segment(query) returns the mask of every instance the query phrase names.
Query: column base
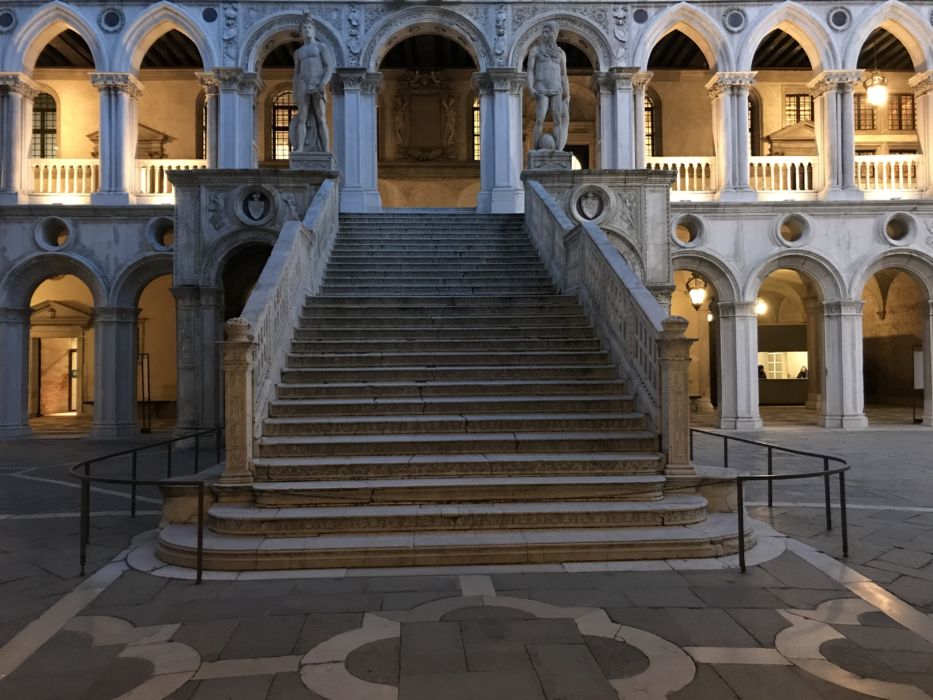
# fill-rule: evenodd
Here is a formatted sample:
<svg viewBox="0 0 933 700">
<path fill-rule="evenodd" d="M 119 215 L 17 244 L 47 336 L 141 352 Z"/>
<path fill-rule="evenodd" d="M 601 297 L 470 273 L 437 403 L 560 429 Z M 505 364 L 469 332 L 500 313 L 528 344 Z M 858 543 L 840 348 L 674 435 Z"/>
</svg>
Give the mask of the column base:
<svg viewBox="0 0 933 700">
<path fill-rule="evenodd" d="M 921 425 L 927 427 L 933 427 L 933 416 L 923 416 L 921 420 Z"/>
<path fill-rule="evenodd" d="M 665 476 L 696 476 L 696 471 L 691 463 L 686 463 L 684 464 L 666 464 L 664 471 Z"/>
<path fill-rule="evenodd" d="M 748 431 L 754 431 L 761 430 L 763 426 L 762 420 L 758 417 L 720 417 L 719 424 L 719 428 L 725 430 Z"/>
<path fill-rule="evenodd" d="M 342 188 L 340 191 L 340 202 L 339 209 L 340 213 L 373 213 L 382 211 L 381 197 L 379 191 L 375 189 L 349 188 Z"/>
<path fill-rule="evenodd" d="M 16 425 L 0 426 L 0 439 L 4 439 L 30 437 L 32 436 L 32 431 L 28 424 L 23 425 Z"/>
<path fill-rule="evenodd" d="M 139 425 L 135 422 L 129 423 L 93 424 L 90 432 L 91 436 L 99 438 L 126 437 L 135 436 L 139 434 Z"/>
<path fill-rule="evenodd" d="M 17 192 L 0 192 L 0 206 L 7 206 L 27 204 L 29 203 L 29 199 L 27 193 Z"/>
<path fill-rule="evenodd" d="M 848 430 L 854 430 L 863 429 L 868 427 L 868 422 L 867 417 L 863 414 L 858 415 L 824 415 L 819 417 L 819 426 L 826 428 L 832 428 Z"/>
<path fill-rule="evenodd" d="M 821 410 L 822 400 L 821 394 L 808 394 L 808 396 L 805 404 L 805 408 L 809 410 Z"/>
<path fill-rule="evenodd" d="M 480 191 L 477 196 L 477 213 L 524 213 L 524 190 L 520 188 L 500 188 L 490 190 Z"/>
<path fill-rule="evenodd" d="M 91 194 L 91 204 L 95 206 L 122 206 L 136 204 L 136 197 L 127 192 L 95 192 Z"/>
<path fill-rule="evenodd" d="M 731 188 L 729 189 L 723 189 L 718 192 L 715 197 L 716 201 L 727 202 L 754 202 L 758 200 L 758 192 L 750 188 Z"/>
<path fill-rule="evenodd" d="M 859 202 L 864 200 L 864 192 L 857 188 L 854 187 L 850 188 L 829 188 L 820 192 L 819 198 L 828 201 L 844 201 Z"/>
</svg>

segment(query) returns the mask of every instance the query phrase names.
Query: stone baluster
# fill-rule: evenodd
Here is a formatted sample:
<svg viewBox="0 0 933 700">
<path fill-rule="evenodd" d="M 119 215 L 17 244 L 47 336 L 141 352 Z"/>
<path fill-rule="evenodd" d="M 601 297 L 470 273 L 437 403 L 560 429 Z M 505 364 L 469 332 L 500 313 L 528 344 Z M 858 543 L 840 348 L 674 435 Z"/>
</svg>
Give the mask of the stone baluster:
<svg viewBox="0 0 933 700">
<path fill-rule="evenodd" d="M 142 92 L 142 85 L 134 75 L 127 73 L 90 73 L 91 83 L 100 93 L 99 143 L 100 184 L 98 192 L 92 193 L 92 204 L 122 205 L 135 201 L 136 184 L 135 179 L 135 161 L 138 136 L 138 99 Z"/>
<path fill-rule="evenodd" d="M 253 429 L 253 371 L 256 345 L 249 322 L 242 318 L 233 318 L 225 323 L 227 340 L 223 343 L 224 397 L 226 456 L 225 468 L 220 480 L 221 485 L 238 486 L 251 484 L 253 480 L 252 461 Z"/>
<path fill-rule="evenodd" d="M 341 171 L 340 194 L 340 212 L 372 212 L 381 210 L 381 200 L 378 188 L 377 96 L 382 87 L 382 74 L 372 73 L 362 68 L 343 68 L 336 71 L 330 85 L 334 98 L 334 151 L 338 167 Z"/>
<path fill-rule="evenodd" d="M 114 437 L 134 435 L 138 433 L 136 397 L 137 369 L 137 318 L 139 311 L 137 307 L 95 307 L 94 313 L 95 348 L 94 365 L 94 409 L 92 433 L 98 437 Z"/>
<path fill-rule="evenodd" d="M 762 426 L 759 410 L 759 400 L 757 366 L 757 317 L 754 311 L 754 302 L 718 302 L 720 337 L 718 346 L 720 354 L 720 367 L 725 368 L 720 374 L 720 387 L 719 404 L 720 414 L 719 427 L 723 429 L 742 430 L 759 430 Z"/>
<path fill-rule="evenodd" d="M 694 471 L 690 463 L 689 446 L 689 383 L 690 349 L 694 340 L 685 336 L 688 325 L 687 319 L 675 316 L 662 321 L 663 330 L 658 341 L 661 373 L 661 403 L 660 426 L 662 438 L 662 448 L 667 457 L 665 473 L 671 475 L 692 475 Z"/>
<path fill-rule="evenodd" d="M 0 356 L 3 366 L 2 373 L 3 379 L 0 383 L 0 439 L 27 436 L 31 433 L 28 422 L 28 393 L 29 321 L 31 310 L 27 308 L 9 307 L 0 307 Z"/>
<path fill-rule="evenodd" d="M 25 203 L 30 188 L 27 162 L 31 138 L 33 101 L 40 90 L 37 84 L 22 73 L 0 73 L 0 205 Z"/>
<path fill-rule="evenodd" d="M 863 73 L 858 70 L 830 70 L 822 73 L 808 83 L 814 98 L 814 123 L 821 185 L 820 196 L 825 199 L 834 200 L 857 201 L 863 199 L 863 194 L 855 183 L 854 109 L 853 88 L 861 79 Z"/>
<path fill-rule="evenodd" d="M 599 109 L 599 169 L 631 169 L 635 167 L 634 120 L 635 108 L 633 80 L 639 72 L 637 68 L 612 67 L 608 72 L 598 72 L 593 75 L 592 85 L 597 97 Z"/>
<path fill-rule="evenodd" d="M 522 159 L 522 97 L 525 86 L 525 73 L 506 68 L 490 68 L 487 72 L 473 74 L 473 84 L 480 96 L 481 155 L 480 166 L 480 189 L 477 199 L 477 211 L 481 213 L 518 213 L 524 210 L 524 191 L 521 181 Z"/>
<path fill-rule="evenodd" d="M 204 157 L 207 161 L 209 169 L 218 167 L 218 156 L 219 104 L 220 82 L 212 72 L 198 72 L 196 75 L 204 91 L 205 99 L 205 117 L 206 145 Z M 195 138 L 200 139 L 202 134 L 196 134 Z"/>
<path fill-rule="evenodd" d="M 646 88 L 654 73 L 643 71 L 634 75 L 632 80 L 633 90 L 633 102 L 634 108 L 633 113 L 634 125 L 633 130 L 634 168 L 644 168 L 647 162 L 646 158 L 652 154 L 646 153 L 645 111 Z"/>
<path fill-rule="evenodd" d="M 820 416 L 820 422 L 823 427 L 842 428 L 867 428 L 867 420 L 864 414 L 862 313 L 863 302 L 858 300 L 840 300 L 823 303 L 823 409 Z"/>
<path fill-rule="evenodd" d="M 926 198 L 933 197 L 933 70 L 929 70 L 911 77 L 909 83 L 914 96 L 916 129 L 921 151 L 923 157 L 919 166 L 920 170 L 918 174 L 919 184 Z"/>
<path fill-rule="evenodd" d="M 754 84 L 756 72 L 725 72 L 716 74 L 706 85 L 713 107 L 713 131 L 716 162 L 718 192 L 717 197 L 720 201 L 755 201 L 758 195 L 749 185 L 749 162 L 750 149 L 748 135 L 748 100 L 750 86 Z"/>
</svg>

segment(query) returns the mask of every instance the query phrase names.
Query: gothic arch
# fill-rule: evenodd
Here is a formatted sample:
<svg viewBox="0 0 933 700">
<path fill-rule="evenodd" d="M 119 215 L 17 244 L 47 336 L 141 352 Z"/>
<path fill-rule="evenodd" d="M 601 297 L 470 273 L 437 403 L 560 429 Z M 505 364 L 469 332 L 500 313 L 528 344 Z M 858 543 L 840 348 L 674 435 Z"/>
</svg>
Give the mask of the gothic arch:
<svg viewBox="0 0 933 700">
<path fill-rule="evenodd" d="M 359 63 L 373 72 L 378 71 L 380 63 L 387 52 L 402 39 L 421 34 L 437 34 L 453 40 L 464 48 L 473 58 L 478 71 L 484 71 L 493 65 L 492 52 L 482 31 L 471 20 L 456 12 L 447 9 L 425 5 L 409 8 L 389 15 L 374 26 L 365 39 Z"/>
<path fill-rule="evenodd" d="M 661 39 L 672 31 L 679 30 L 693 40 L 704 54 L 712 72 L 732 70 L 733 58 L 722 29 L 709 15 L 696 7 L 685 2 L 681 2 L 656 15 L 636 41 L 633 64 L 645 70 L 652 50 Z"/>
<path fill-rule="evenodd" d="M 882 253 L 871 260 L 853 276 L 850 282 L 850 297 L 856 299 L 861 297 L 862 291 L 873 275 L 881 270 L 894 268 L 908 273 L 926 294 L 927 299 L 933 300 L 933 258 L 918 251 L 896 250 L 890 250 Z"/>
<path fill-rule="evenodd" d="M 241 44 L 240 67 L 246 72 L 258 72 L 266 56 L 275 47 L 291 40 L 300 40 L 299 29 L 303 14 L 296 12 L 274 14 L 256 26 Z M 317 38 L 329 47 L 333 54 L 337 66 L 345 65 L 346 61 L 342 43 L 337 32 L 319 16 L 313 16 Z"/>
<path fill-rule="evenodd" d="M 158 38 L 171 29 L 179 30 L 194 43 L 199 52 L 204 70 L 218 65 L 213 46 L 198 23 L 180 7 L 172 3 L 163 1 L 145 10 L 127 30 L 118 47 L 118 51 L 113 62 L 114 70 L 138 74 L 141 63 L 147 51 Z"/>
<path fill-rule="evenodd" d="M 508 63 L 514 68 L 521 70 L 525 58 L 533 42 L 538 38 L 541 26 L 549 20 L 557 24 L 560 35 L 570 37 L 571 42 L 586 54 L 596 71 L 606 71 L 613 63 L 613 54 L 608 39 L 602 29 L 590 21 L 580 16 L 558 12 L 535 14 L 533 20 L 520 27 L 513 42 Z"/>
<path fill-rule="evenodd" d="M 914 10 L 896 0 L 889 0 L 871 9 L 867 14 L 856 19 L 845 48 L 843 66 L 848 69 L 855 69 L 861 49 L 871 32 L 878 28 L 884 28 L 900 40 L 909 53 L 915 69 L 919 72 L 930 69 L 933 64 L 933 31 L 928 23 Z"/>
<path fill-rule="evenodd" d="M 57 0 L 37 7 L 36 11 L 14 36 L 7 49 L 3 62 L 4 70 L 27 73 L 31 75 L 39 55 L 49 41 L 66 29 L 74 30 L 87 44 L 92 54 L 96 71 L 109 71 L 109 64 L 101 36 L 93 23 L 89 21 L 74 8 Z"/>
<path fill-rule="evenodd" d="M 693 250 L 674 251 L 672 259 L 672 270 L 685 270 L 698 273 L 705 280 L 712 284 L 718 296 L 718 301 L 727 302 L 733 302 L 739 299 L 739 289 L 734 272 L 713 256 L 702 252 Z"/>
<path fill-rule="evenodd" d="M 104 306 L 108 297 L 106 277 L 93 261 L 76 255 L 61 253 L 41 253 L 25 259 L 12 268 L 0 282 L 0 305 L 18 308 L 28 308 L 32 294 L 40 283 L 52 276 L 63 274 L 75 275 L 89 288 L 96 307 Z"/>
<path fill-rule="evenodd" d="M 831 37 L 823 22 L 801 5 L 789 1 L 774 6 L 755 19 L 742 41 L 736 69 L 740 71 L 751 71 L 755 53 L 763 40 L 772 30 L 779 29 L 787 33 L 799 43 L 806 53 L 815 74 L 825 70 L 837 68 L 839 64 L 836 50 Z"/>
<path fill-rule="evenodd" d="M 768 259 L 760 264 L 749 273 L 743 286 L 743 299 L 748 300 L 755 299 L 764 280 L 773 272 L 779 269 L 791 269 L 804 274 L 813 282 L 819 291 L 821 300 L 825 302 L 843 300 L 847 298 L 844 280 L 837 270 L 828 260 L 814 253 L 797 250 L 777 255 Z"/>
<path fill-rule="evenodd" d="M 173 254 L 169 252 L 160 252 L 146 255 L 135 260 L 124 268 L 115 281 L 109 295 L 109 305 L 119 307 L 133 307 L 138 304 L 139 296 L 147 285 L 158 277 L 173 274 Z"/>
<path fill-rule="evenodd" d="M 203 251 L 202 259 L 207 261 L 202 268 L 200 276 L 200 286 L 207 288 L 217 288 L 221 286 L 224 267 L 231 256 L 243 247 L 256 244 L 266 244 L 273 248 L 278 234 L 270 230 L 249 229 L 227 234 Z"/>
</svg>

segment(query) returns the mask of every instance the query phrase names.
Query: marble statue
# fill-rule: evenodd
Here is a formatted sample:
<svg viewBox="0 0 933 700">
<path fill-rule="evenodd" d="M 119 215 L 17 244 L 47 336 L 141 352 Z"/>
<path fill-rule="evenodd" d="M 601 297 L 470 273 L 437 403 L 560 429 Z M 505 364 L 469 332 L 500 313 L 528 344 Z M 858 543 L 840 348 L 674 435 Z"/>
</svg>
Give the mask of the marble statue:
<svg viewBox="0 0 933 700">
<path fill-rule="evenodd" d="M 540 37 L 529 51 L 527 63 L 527 76 L 528 86 L 536 100 L 535 121 L 532 134 L 532 147 L 536 149 L 563 151 L 567 141 L 569 122 L 569 99 L 570 95 L 565 53 L 557 44 L 557 25 L 551 21 L 543 25 Z M 542 133 L 545 120 L 549 113 L 553 126 L 551 135 Z"/>
<path fill-rule="evenodd" d="M 304 44 L 294 53 L 295 67 L 293 82 L 293 92 L 298 111 L 290 126 L 290 140 L 293 152 L 298 153 L 325 152 L 329 151 L 329 135 L 326 120 L 326 88 L 334 72 L 335 62 L 329 47 L 315 38 L 315 26 L 310 12 L 306 11 L 301 24 L 301 34 Z"/>
</svg>

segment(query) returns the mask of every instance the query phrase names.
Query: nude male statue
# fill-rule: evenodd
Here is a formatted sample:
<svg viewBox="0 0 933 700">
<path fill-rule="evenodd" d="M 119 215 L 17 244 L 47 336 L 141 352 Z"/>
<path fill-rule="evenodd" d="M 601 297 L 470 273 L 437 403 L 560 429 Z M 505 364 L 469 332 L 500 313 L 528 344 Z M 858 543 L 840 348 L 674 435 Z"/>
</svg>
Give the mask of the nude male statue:
<svg viewBox="0 0 933 700">
<path fill-rule="evenodd" d="M 291 144 L 293 152 L 327 152 L 329 148 L 329 136 L 326 120 L 326 87 L 333 75 L 335 62 L 328 47 L 315 39 L 315 27 L 310 12 L 305 11 L 301 26 L 301 33 L 304 43 L 294 54 L 295 68 L 293 80 L 293 95 L 299 111 L 290 129 Z"/>
<path fill-rule="evenodd" d="M 551 147 L 549 138 L 541 143 L 544 120 L 549 114 L 553 125 L 553 141 L 555 150 L 562 151 L 566 144 L 569 125 L 569 83 L 566 65 L 566 55 L 557 43 L 557 26 L 552 22 L 546 22 L 542 28 L 541 35 L 529 52 L 527 63 L 527 79 L 529 89 L 536 98 L 536 117 L 532 135 L 532 148 Z"/>
</svg>

